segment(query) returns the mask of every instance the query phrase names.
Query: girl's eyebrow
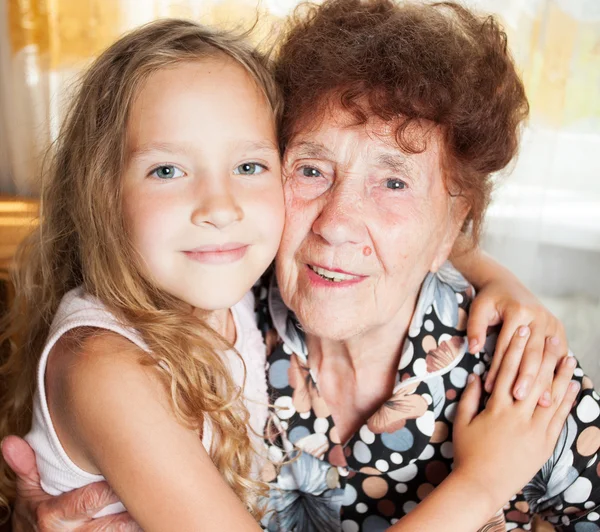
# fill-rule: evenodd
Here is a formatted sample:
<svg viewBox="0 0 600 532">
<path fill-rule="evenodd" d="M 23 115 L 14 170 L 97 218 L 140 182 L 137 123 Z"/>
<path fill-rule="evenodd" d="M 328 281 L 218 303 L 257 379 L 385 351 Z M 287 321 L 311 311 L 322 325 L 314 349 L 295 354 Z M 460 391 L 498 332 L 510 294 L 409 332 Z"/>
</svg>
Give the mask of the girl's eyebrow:
<svg viewBox="0 0 600 532">
<path fill-rule="evenodd" d="M 279 152 L 278 148 L 274 142 L 267 140 L 260 141 L 248 141 L 240 143 L 240 147 L 249 151 L 265 151 L 272 152 L 274 151 Z"/>
<path fill-rule="evenodd" d="M 142 158 L 150 153 L 158 152 L 169 153 L 175 155 L 179 154 L 188 155 L 192 154 L 196 151 L 191 145 L 184 143 L 152 142 L 138 147 L 130 153 L 129 160 L 136 160 Z M 248 151 L 279 152 L 276 144 L 271 141 L 266 140 L 262 141 L 249 141 L 240 143 L 240 148 Z"/>
<path fill-rule="evenodd" d="M 129 159 L 134 160 L 142 158 L 150 153 L 156 152 L 160 152 L 174 154 L 189 154 L 194 152 L 191 146 L 184 143 L 152 142 L 138 147 L 130 153 Z"/>
</svg>

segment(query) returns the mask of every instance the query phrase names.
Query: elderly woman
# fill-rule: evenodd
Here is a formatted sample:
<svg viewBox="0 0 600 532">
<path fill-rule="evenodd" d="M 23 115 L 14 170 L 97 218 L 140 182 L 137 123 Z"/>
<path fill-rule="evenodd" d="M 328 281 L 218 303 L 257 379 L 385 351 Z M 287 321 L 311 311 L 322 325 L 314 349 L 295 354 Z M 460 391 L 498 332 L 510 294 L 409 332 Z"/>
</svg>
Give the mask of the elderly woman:
<svg viewBox="0 0 600 532">
<path fill-rule="evenodd" d="M 514 404 L 510 398 L 520 348 L 530 332 L 525 326 L 515 337 L 487 409 L 476 417 L 479 380 L 468 375 L 482 375 L 489 367 L 496 337 L 467 346 L 466 324 L 474 292 L 470 284 L 446 261 L 458 238 L 475 245 L 491 189 L 491 173 L 506 167 L 517 150 L 519 125 L 528 108 L 523 88 L 507 53 L 505 38 L 492 19 L 481 20 L 454 4 L 426 5 L 396 4 L 390 0 L 332 0 L 302 14 L 283 43 L 275 72 L 287 102 L 280 132 L 285 155 L 286 228 L 276 263 L 276 277 L 260 290 L 260 316 L 270 352 L 268 374 L 271 400 L 276 407 L 264 434 L 272 464 L 265 468 L 264 479 L 271 483 L 270 510 L 263 523 L 269 531 L 381 531 L 395 523 L 398 530 L 424 530 L 423 509 L 437 508 L 429 522 L 432 530 L 470 530 L 483 525 L 502 503 L 487 493 L 515 490 L 533 476 L 528 485 L 490 522 L 486 530 L 529 528 L 530 515 L 541 512 L 564 529 L 579 532 L 598 530 L 593 509 L 600 498 L 597 451 L 600 441 L 598 397 L 579 368 L 575 372 L 584 389 L 549 462 L 537 473 L 539 457 L 527 452 L 554 445 L 553 433 L 534 435 L 550 427 L 562 394 L 553 388 L 553 405 L 545 410 L 534 405 L 553 372 L 553 365 L 542 365 L 541 378 L 520 385 L 531 391 L 531 399 Z M 494 459 L 515 443 L 514 468 L 501 475 L 485 467 L 486 455 Z M 468 484 L 448 484 L 454 461 L 460 471 L 468 458 L 476 490 L 462 491 Z M 34 499 L 22 482 L 36 480 L 21 469 L 21 498 Z M 77 496 L 62 500 L 63 509 L 82 500 Z M 456 419 L 457 403 L 463 393 L 468 399 Z M 92 516 L 107 499 L 83 509 Z M 468 257 L 458 257 L 462 269 L 470 275 Z M 458 425 L 457 453 L 454 457 L 453 426 Z M 405 516 L 432 492 L 420 509 Z M 544 445 L 532 446 L 536 437 Z"/>
<path fill-rule="evenodd" d="M 518 127 L 528 108 L 522 85 L 506 50 L 506 39 L 492 18 L 482 20 L 455 4 L 424 5 L 398 4 L 386 0 L 352 1 L 334 0 L 301 16 L 283 44 L 276 73 L 286 101 L 281 137 L 285 152 L 286 228 L 276 262 L 276 280 L 267 295 L 270 321 L 279 338 L 269 358 L 269 385 L 276 409 L 272 419 L 271 456 L 277 456 L 277 449 L 302 449 L 300 457 L 266 477 L 272 481 L 270 530 L 310 530 L 297 525 L 316 516 L 332 525 L 318 530 L 383 530 L 407 514 L 449 475 L 453 461 L 453 425 L 457 403 L 471 373 L 482 374 L 488 367 L 495 337 L 480 352 L 468 353 L 465 326 L 474 290 L 446 260 L 461 232 L 475 244 L 490 195 L 491 173 L 506 167 L 516 153 Z M 583 390 L 551 459 L 485 530 L 515 529 L 529 524 L 532 513 L 540 513 L 563 530 L 598 531 L 598 514 L 590 511 L 600 502 L 598 447 L 600 443 L 598 396 L 578 368 Z M 498 479 L 481 478 L 482 486 Z"/>
</svg>

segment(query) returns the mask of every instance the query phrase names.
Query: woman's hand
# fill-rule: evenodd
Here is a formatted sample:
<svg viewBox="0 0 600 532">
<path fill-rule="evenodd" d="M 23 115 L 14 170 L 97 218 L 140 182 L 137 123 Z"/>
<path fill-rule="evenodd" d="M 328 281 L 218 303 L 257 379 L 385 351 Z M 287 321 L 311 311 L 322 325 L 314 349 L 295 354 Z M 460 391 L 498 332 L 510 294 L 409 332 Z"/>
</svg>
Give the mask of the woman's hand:
<svg viewBox="0 0 600 532">
<path fill-rule="evenodd" d="M 502 323 L 502 328 L 499 335 L 491 366 L 485 382 L 486 391 L 491 392 L 510 341 L 521 326 L 528 326 L 530 333 L 520 364 L 519 376 L 512 393 L 516 399 L 522 399 L 527 396 L 539 371 L 543 359 L 550 359 L 555 365 L 568 351 L 566 337 L 562 323 L 544 307 L 530 291 L 511 274 L 508 276 L 496 277 L 480 287 L 479 293 L 472 304 L 467 329 L 470 351 L 475 352 L 483 348 L 488 327 Z M 547 406 L 543 398 L 540 404 Z"/>
<path fill-rule="evenodd" d="M 518 331 L 512 338 L 507 350 L 493 391 L 484 410 L 480 412 L 481 382 L 476 375 L 472 375 L 458 407 L 453 438 L 455 467 L 453 473 L 467 480 L 472 485 L 478 483 L 482 494 L 487 493 L 490 500 L 498 504 L 498 508 L 525 485 L 539 470 L 551 455 L 563 426 L 577 396 L 580 384 L 570 381 L 577 363 L 573 357 L 564 357 L 560 362 L 555 374 L 554 360 L 548 356 L 544 358 L 529 395 L 521 401 L 516 401 L 511 397 L 519 361 L 527 342 L 527 335 L 520 335 Z M 550 405 L 546 408 L 538 408 L 538 399 L 544 392 L 548 382 L 552 383 Z"/>
<path fill-rule="evenodd" d="M 17 494 L 12 521 L 13 532 L 28 532 L 34 530 L 42 532 L 55 532 L 67 530 L 76 530 L 82 532 L 102 532 L 112 530 L 123 532 L 137 532 L 142 530 L 127 512 L 95 519 L 91 517 L 110 504 L 119 501 L 106 482 L 94 483 L 54 498 L 41 489 L 34 451 L 23 439 L 11 435 L 2 441 L 2 453 L 5 460 L 17 475 Z"/>
</svg>

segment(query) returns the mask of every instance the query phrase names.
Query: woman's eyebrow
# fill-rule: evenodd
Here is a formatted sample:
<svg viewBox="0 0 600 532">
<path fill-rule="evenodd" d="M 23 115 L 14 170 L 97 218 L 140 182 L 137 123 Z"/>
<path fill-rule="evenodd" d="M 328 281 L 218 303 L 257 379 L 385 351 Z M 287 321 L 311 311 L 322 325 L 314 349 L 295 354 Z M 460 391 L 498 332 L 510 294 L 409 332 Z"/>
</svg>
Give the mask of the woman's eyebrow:
<svg viewBox="0 0 600 532">
<path fill-rule="evenodd" d="M 392 170 L 394 172 L 409 172 L 412 170 L 413 166 L 407 157 L 401 153 L 397 153 L 381 152 L 376 156 L 376 160 L 379 166 Z"/>
<path fill-rule="evenodd" d="M 333 159 L 334 157 L 333 152 L 321 144 L 313 141 L 299 141 L 291 144 L 286 151 L 293 152 L 297 156 L 309 158 L 322 158 Z"/>
</svg>

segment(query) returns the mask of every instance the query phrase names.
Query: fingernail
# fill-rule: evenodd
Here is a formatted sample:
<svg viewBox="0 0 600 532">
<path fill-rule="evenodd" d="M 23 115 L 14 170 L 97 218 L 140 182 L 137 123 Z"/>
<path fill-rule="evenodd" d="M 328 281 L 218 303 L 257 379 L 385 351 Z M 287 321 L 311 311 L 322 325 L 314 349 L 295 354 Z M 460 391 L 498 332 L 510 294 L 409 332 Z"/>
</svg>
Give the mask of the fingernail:
<svg viewBox="0 0 600 532">
<path fill-rule="evenodd" d="M 578 392 L 580 387 L 580 383 L 577 381 L 571 381 L 569 385 L 569 391 L 574 392 Z"/>
<path fill-rule="evenodd" d="M 473 375 L 472 373 L 468 375 L 467 381 L 469 384 L 473 382 L 475 379 L 474 373 Z"/>
<path fill-rule="evenodd" d="M 571 369 L 576 367 L 576 361 L 574 357 L 568 356 L 567 356 L 565 362 L 565 364 L 568 368 L 572 368 Z"/>
<path fill-rule="evenodd" d="M 528 394 L 531 380 L 529 377 L 525 377 L 527 378 L 523 378 L 520 384 L 516 390 L 515 393 L 516 397 L 520 400 L 524 399 L 527 395 Z"/>
<path fill-rule="evenodd" d="M 559 344 L 560 342 L 559 338 L 555 336 L 554 336 L 550 338 L 550 343 L 555 346 Z"/>
<path fill-rule="evenodd" d="M 486 380 L 484 387 L 485 391 L 489 393 L 491 393 L 491 392 L 493 388 L 493 381 L 489 380 Z"/>
<path fill-rule="evenodd" d="M 542 395 L 542 400 L 545 402 L 550 403 L 551 401 L 551 396 L 550 392 L 546 390 Z"/>
<path fill-rule="evenodd" d="M 519 328 L 518 334 L 520 337 L 524 337 L 528 335 L 529 333 L 529 327 L 525 326 L 523 326 Z"/>
<path fill-rule="evenodd" d="M 471 339 L 469 342 L 469 352 L 471 353 L 475 353 L 475 351 L 478 345 L 478 343 L 477 339 Z"/>
</svg>

